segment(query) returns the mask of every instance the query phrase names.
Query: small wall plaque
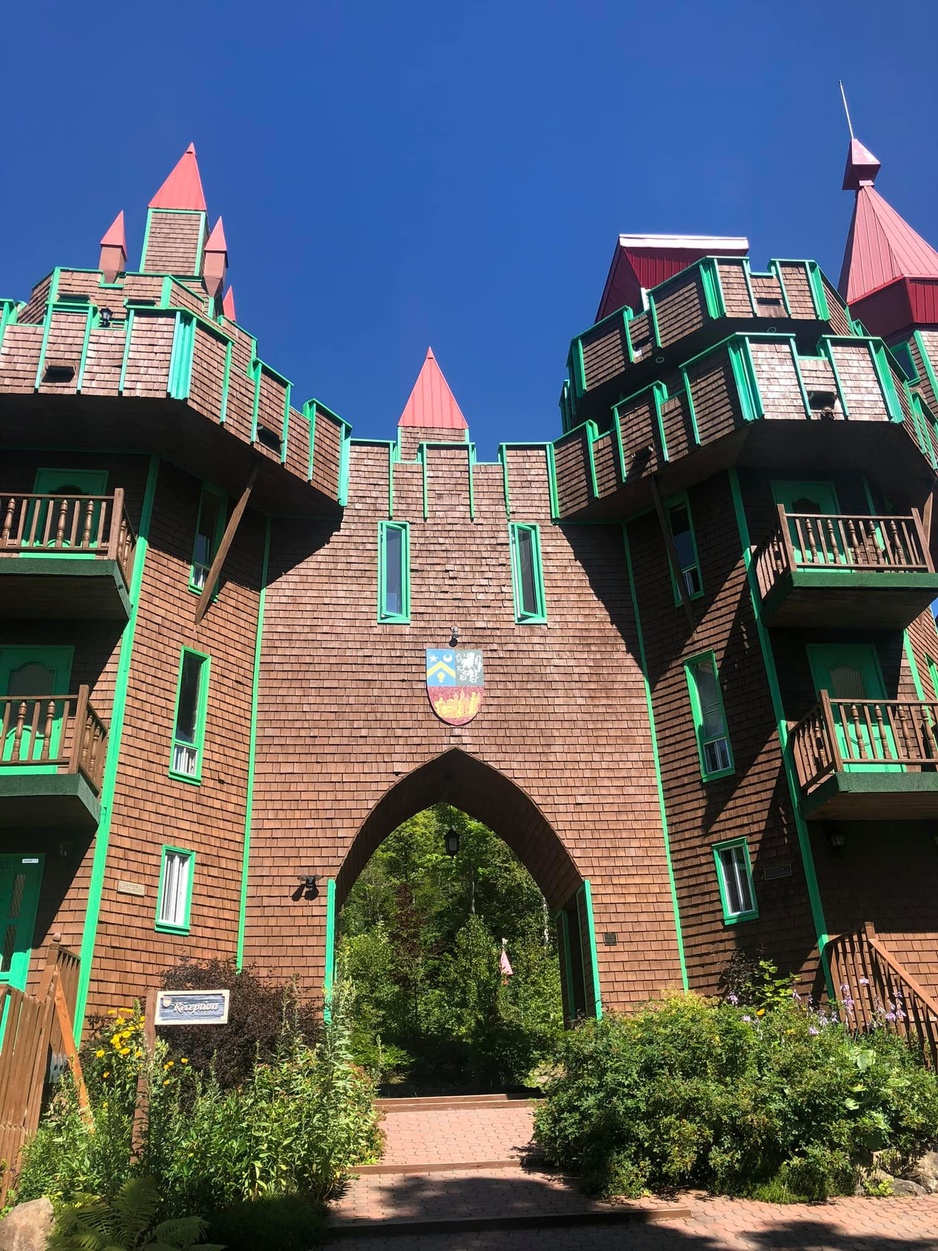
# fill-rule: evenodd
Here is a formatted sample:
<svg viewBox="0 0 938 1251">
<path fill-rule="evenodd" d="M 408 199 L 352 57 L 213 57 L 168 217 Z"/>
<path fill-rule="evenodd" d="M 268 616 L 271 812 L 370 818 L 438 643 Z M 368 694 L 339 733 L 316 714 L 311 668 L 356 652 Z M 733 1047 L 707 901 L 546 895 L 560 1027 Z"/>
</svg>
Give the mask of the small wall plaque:
<svg viewBox="0 0 938 1251">
<path fill-rule="evenodd" d="M 157 997 L 154 1023 L 158 1026 L 214 1024 L 221 1025 L 228 1022 L 230 992 L 226 990 L 208 991 L 160 991 Z"/>
<path fill-rule="evenodd" d="M 787 878 L 792 876 L 792 864 L 779 864 L 772 866 L 766 866 L 764 870 L 764 879 L 768 881 L 774 879 Z"/>
<path fill-rule="evenodd" d="M 603 937 L 603 944 L 611 946 L 617 945 L 618 937 L 616 932 L 604 932 Z"/>
<path fill-rule="evenodd" d="M 117 892 L 141 897 L 145 895 L 145 889 L 143 884 L 124 880 L 118 880 L 116 887 Z"/>
</svg>

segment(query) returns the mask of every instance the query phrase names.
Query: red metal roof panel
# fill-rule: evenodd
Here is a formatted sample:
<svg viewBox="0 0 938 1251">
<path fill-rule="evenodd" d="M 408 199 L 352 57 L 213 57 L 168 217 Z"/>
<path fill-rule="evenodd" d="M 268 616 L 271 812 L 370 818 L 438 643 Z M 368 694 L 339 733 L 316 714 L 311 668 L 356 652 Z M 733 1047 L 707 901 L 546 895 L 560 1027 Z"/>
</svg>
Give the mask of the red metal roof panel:
<svg viewBox="0 0 938 1251">
<path fill-rule="evenodd" d="M 467 423 L 433 354 L 432 349 L 428 348 L 425 360 L 409 398 L 399 419 L 398 425 L 442 429 L 468 429 Z"/>
<path fill-rule="evenodd" d="M 149 208 L 201 210 L 206 212 L 206 204 L 194 147 L 191 142 L 183 155 L 149 203 Z"/>
</svg>

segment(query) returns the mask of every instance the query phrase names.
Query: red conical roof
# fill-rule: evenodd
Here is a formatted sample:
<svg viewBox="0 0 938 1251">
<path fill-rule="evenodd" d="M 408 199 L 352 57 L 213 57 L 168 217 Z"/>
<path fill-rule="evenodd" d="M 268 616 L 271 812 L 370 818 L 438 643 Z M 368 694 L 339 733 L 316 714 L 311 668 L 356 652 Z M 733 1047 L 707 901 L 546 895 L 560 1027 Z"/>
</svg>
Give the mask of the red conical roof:
<svg viewBox="0 0 938 1251">
<path fill-rule="evenodd" d="M 220 215 L 213 228 L 205 245 L 205 253 L 222 253 L 227 254 L 227 245 L 223 225 L 222 217 Z"/>
<path fill-rule="evenodd" d="M 235 322 L 237 321 L 234 295 L 233 288 L 229 286 L 223 297 L 222 304 L 223 315 L 229 320 Z"/>
<path fill-rule="evenodd" d="M 880 164 L 857 140 L 851 142 L 844 179 L 844 188 L 856 190 L 856 201 L 845 253 L 839 287 L 849 304 L 900 278 L 938 278 L 938 252 L 919 235 L 880 195 L 872 185 Z"/>
<path fill-rule="evenodd" d="M 148 208 L 201 210 L 206 212 L 206 205 L 194 145 L 190 143 L 185 152 L 150 202 Z"/>
<path fill-rule="evenodd" d="M 432 349 L 428 348 L 426 357 L 413 389 L 398 422 L 398 426 L 412 426 L 441 429 L 467 429 L 467 423 L 433 354 Z"/>
<path fill-rule="evenodd" d="M 100 241 L 100 247 L 119 247 L 126 253 L 126 241 L 124 219 L 124 213 L 122 209 Z"/>
</svg>

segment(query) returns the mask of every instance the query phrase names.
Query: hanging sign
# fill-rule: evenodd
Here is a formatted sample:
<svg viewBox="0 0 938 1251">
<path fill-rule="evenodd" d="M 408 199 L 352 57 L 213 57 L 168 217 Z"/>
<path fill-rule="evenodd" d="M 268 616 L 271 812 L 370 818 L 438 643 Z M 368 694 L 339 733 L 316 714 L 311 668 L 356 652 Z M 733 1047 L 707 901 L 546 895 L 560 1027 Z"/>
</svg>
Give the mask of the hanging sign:
<svg viewBox="0 0 938 1251">
<path fill-rule="evenodd" d="M 157 996 L 154 1022 L 155 1026 L 192 1025 L 207 1024 L 222 1025 L 228 1022 L 230 992 L 226 989 L 209 991 L 160 991 Z"/>
<path fill-rule="evenodd" d="M 426 682 L 429 700 L 434 711 L 441 720 L 452 725 L 465 725 L 476 716 L 482 706 L 484 682 L 482 652 L 477 650 L 449 649 L 428 649 L 426 651 Z"/>
</svg>

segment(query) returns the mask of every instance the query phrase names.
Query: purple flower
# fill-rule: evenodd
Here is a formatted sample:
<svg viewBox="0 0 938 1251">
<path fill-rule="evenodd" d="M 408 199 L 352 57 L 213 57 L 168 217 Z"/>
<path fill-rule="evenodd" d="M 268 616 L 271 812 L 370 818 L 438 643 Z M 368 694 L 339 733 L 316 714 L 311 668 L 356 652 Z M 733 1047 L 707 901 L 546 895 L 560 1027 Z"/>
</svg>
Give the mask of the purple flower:
<svg viewBox="0 0 938 1251">
<path fill-rule="evenodd" d="M 734 993 L 730 993 L 727 997 L 727 1002 L 733 1006 L 737 1006 L 739 1002 L 739 997 Z"/>
<path fill-rule="evenodd" d="M 813 1026 L 810 1026 L 808 1031 L 810 1035 L 819 1035 L 820 1032 L 819 1029 Z"/>
<path fill-rule="evenodd" d="M 744 1015 L 742 1018 L 743 1021 L 751 1023 L 751 1017 L 748 1015 Z"/>
</svg>

